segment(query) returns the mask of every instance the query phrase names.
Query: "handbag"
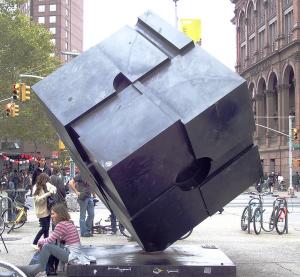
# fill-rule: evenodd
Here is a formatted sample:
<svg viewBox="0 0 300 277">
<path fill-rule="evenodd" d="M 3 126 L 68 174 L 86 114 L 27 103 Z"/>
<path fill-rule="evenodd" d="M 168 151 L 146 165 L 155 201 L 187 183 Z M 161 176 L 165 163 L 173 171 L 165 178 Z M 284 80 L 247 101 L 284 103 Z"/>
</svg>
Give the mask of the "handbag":
<svg viewBox="0 0 300 277">
<path fill-rule="evenodd" d="M 54 196 L 50 195 L 52 196 L 48 196 L 47 199 L 47 206 L 48 210 L 52 210 L 50 209 L 56 204 L 56 200 L 55 200 Z"/>
</svg>

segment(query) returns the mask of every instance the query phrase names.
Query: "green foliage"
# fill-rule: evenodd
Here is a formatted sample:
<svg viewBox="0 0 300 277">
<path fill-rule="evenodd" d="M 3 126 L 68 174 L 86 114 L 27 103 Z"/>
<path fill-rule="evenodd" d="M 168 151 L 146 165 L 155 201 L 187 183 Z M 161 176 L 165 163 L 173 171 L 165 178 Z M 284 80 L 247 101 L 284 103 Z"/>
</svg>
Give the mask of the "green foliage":
<svg viewBox="0 0 300 277">
<path fill-rule="evenodd" d="M 29 17 L 22 14 L 15 6 L 25 1 L 21 0 L 0 0 L 0 100 L 12 96 L 12 84 L 19 82 L 23 82 L 28 85 L 32 85 L 38 80 L 33 78 L 21 79 L 19 74 L 29 74 L 42 76 L 46 76 L 60 65 L 60 60 L 50 55 L 56 51 L 51 42 L 52 34 L 42 26 L 31 21 Z M 0 119 L 0 125 L 1 139 L 19 139 L 23 141 L 31 141 L 37 144 L 43 144 L 53 149 L 57 148 L 57 138 L 56 133 L 42 107 L 33 93 L 30 101 L 23 103 L 16 103 L 20 105 L 20 113 L 19 117 L 10 118 L 3 115 Z M 5 103 L 1 102 L 1 113 L 4 109 Z"/>
</svg>

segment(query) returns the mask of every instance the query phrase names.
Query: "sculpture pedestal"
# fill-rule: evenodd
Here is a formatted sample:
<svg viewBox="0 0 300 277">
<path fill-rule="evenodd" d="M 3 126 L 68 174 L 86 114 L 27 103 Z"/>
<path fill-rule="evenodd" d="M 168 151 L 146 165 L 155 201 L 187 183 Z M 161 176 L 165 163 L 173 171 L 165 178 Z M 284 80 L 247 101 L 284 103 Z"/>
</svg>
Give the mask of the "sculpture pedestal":
<svg viewBox="0 0 300 277">
<path fill-rule="evenodd" d="M 236 277 L 236 267 L 230 259 L 219 249 L 211 245 L 194 246 L 186 245 L 174 245 L 161 252 L 153 252 L 151 253 L 143 251 L 138 245 L 114 245 L 112 246 L 84 246 L 83 250 L 87 255 L 96 257 L 96 263 L 88 265 L 68 265 L 67 270 L 67 276 L 72 277 L 91 276 L 119 277 L 117 276 L 131 277 L 166 276 L 186 277 L 207 276 L 214 277 L 219 276 Z"/>
</svg>

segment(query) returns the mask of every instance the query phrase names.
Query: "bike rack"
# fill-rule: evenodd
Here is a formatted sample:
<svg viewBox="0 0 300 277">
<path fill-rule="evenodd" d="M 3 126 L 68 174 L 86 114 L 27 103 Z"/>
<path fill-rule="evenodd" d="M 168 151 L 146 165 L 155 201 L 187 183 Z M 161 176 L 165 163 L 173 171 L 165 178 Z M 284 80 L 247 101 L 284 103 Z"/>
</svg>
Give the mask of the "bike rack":
<svg viewBox="0 0 300 277">
<path fill-rule="evenodd" d="M 12 199 L 10 197 L 6 196 L 2 196 L 0 200 L 0 214 L 2 217 L 3 210 L 3 206 L 4 206 L 4 210 L 7 209 L 8 209 L 9 205 L 8 205 L 10 202 L 10 209 L 12 214 L 13 212 L 13 208 L 14 204 Z M 3 204 L 4 201 L 4 205 Z"/>
</svg>

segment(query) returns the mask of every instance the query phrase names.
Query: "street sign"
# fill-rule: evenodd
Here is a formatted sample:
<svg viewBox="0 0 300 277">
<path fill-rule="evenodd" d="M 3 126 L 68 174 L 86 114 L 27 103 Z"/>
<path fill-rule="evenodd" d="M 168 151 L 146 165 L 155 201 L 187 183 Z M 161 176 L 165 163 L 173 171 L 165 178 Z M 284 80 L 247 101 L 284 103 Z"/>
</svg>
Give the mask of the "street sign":
<svg viewBox="0 0 300 277">
<path fill-rule="evenodd" d="M 296 150 L 300 150 L 300 144 L 293 144 L 293 149 Z"/>
</svg>

